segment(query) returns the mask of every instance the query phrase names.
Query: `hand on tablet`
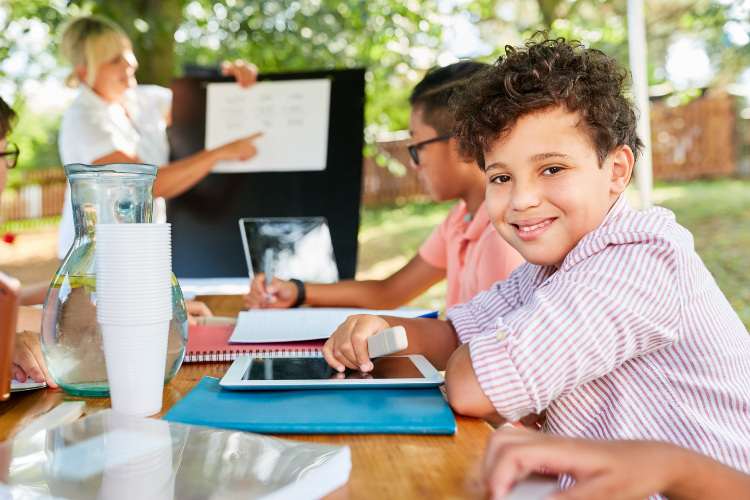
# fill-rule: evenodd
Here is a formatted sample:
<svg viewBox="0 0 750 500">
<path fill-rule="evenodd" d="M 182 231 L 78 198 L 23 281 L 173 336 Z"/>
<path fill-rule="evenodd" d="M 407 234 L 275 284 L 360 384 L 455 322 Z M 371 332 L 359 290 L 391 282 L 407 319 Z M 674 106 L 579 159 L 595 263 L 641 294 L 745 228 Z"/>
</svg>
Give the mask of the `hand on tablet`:
<svg viewBox="0 0 750 500">
<path fill-rule="evenodd" d="M 373 376 L 368 373 L 359 371 L 348 375 L 344 374 L 346 373 L 339 372 L 330 377 L 330 380 L 341 380 L 346 379 L 353 380 L 351 379 L 362 380 L 372 380 Z"/>
<path fill-rule="evenodd" d="M 323 354 L 326 360 L 332 367 L 340 372 L 344 371 L 346 367 L 367 372 L 373 369 L 368 350 L 367 338 L 392 326 L 382 317 L 371 315 L 355 315 L 349 317 L 344 323 L 339 326 L 323 347 Z"/>
<path fill-rule="evenodd" d="M 292 282 L 280 280 L 274 277 L 270 286 L 266 289 L 265 280 L 265 273 L 258 273 L 252 281 L 250 292 L 244 296 L 245 305 L 248 309 L 261 308 L 289 308 L 296 302 L 298 294 L 298 287 Z M 267 297 L 269 293 L 271 297 L 269 301 Z"/>
</svg>

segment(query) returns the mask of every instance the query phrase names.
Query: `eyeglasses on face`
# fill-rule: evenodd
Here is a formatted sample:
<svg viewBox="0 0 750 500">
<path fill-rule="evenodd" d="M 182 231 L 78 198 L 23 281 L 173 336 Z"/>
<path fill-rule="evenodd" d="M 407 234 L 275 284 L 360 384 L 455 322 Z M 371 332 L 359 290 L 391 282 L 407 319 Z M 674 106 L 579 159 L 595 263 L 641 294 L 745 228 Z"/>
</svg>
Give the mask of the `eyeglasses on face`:
<svg viewBox="0 0 750 500">
<path fill-rule="evenodd" d="M 3 158 L 7 169 L 13 169 L 17 164 L 17 162 L 20 151 L 17 145 L 13 143 L 8 143 L 7 147 L 5 152 L 0 153 L 0 158 Z"/>
<path fill-rule="evenodd" d="M 418 151 L 421 147 L 431 143 L 445 140 L 450 138 L 455 135 L 452 133 L 449 133 L 442 135 L 435 138 L 411 145 L 407 146 L 410 154 L 416 165 L 419 165 L 419 156 Z"/>
</svg>

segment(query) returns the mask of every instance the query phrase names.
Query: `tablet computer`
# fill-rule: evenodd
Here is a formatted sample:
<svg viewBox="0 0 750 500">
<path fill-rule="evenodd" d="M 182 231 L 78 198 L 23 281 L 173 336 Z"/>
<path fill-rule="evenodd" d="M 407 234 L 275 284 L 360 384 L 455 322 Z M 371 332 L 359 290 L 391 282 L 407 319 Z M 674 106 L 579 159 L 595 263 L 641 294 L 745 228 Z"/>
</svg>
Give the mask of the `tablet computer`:
<svg viewBox="0 0 750 500">
<path fill-rule="evenodd" d="M 251 279 L 257 274 L 264 271 L 267 266 L 278 279 L 288 280 L 294 278 L 311 283 L 333 283 L 339 281 L 339 276 L 328 223 L 325 217 L 285 217 L 281 218 L 244 218 L 239 220 L 240 229 L 249 273 Z M 271 259 L 270 263 L 265 262 L 267 254 Z"/>
<path fill-rule="evenodd" d="M 220 382 L 221 387 L 234 390 L 288 390 L 311 389 L 376 388 L 423 388 L 440 386 L 444 381 L 442 375 L 421 355 L 381 357 L 373 361 L 374 369 L 368 373 L 348 369 L 342 373 L 337 372 L 325 360 L 322 356 L 304 357 L 262 357 L 240 356 L 236 359 Z"/>
</svg>

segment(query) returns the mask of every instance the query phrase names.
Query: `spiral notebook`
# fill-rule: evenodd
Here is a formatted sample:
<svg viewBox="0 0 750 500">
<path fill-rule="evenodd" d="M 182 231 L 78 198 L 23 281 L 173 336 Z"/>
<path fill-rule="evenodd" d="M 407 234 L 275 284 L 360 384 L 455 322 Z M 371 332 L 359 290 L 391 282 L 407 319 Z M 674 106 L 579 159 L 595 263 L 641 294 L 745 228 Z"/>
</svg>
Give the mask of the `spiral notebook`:
<svg viewBox="0 0 750 500">
<path fill-rule="evenodd" d="M 231 362 L 241 355 L 270 356 L 320 356 L 325 341 L 315 341 L 251 344 L 229 344 L 229 340 L 234 330 L 234 326 L 206 325 L 189 326 L 187 347 L 184 363 L 193 363 Z"/>
</svg>

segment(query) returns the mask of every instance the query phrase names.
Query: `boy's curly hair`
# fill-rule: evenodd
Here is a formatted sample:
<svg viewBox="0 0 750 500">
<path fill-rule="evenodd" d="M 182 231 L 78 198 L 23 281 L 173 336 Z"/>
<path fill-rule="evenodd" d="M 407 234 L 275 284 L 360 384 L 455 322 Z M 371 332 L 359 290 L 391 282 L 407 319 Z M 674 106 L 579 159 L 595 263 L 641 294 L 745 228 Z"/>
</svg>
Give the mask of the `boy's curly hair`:
<svg viewBox="0 0 750 500">
<path fill-rule="evenodd" d="M 497 62 L 476 74 L 451 100 L 455 118 L 454 127 L 459 155 L 465 160 L 476 160 L 481 169 L 485 168 L 484 151 L 489 150 L 496 141 L 505 139 L 520 118 L 528 114 L 563 106 L 580 116 L 579 125 L 583 126 L 597 152 L 599 166 L 618 146 L 629 145 L 637 159 L 644 145 L 636 134 L 637 117 L 632 103 L 628 100 L 627 72 L 621 65 L 600 51 L 587 48 L 577 41 L 567 41 L 563 38 L 549 39 L 546 32 L 537 32 L 528 40 L 523 48 L 506 47 L 506 55 L 499 58 Z"/>
<path fill-rule="evenodd" d="M 0 100 L 0 140 L 6 138 L 12 131 L 13 126 L 17 118 L 16 114 L 1 97 Z"/>
</svg>

